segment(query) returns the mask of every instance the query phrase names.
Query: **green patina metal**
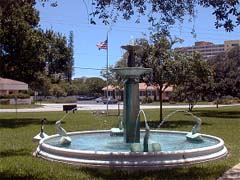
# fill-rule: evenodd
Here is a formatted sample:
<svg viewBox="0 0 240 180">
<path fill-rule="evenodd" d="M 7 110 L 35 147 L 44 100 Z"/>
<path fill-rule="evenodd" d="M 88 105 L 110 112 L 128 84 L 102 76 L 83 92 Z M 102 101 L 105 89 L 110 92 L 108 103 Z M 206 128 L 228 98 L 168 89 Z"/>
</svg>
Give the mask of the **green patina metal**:
<svg viewBox="0 0 240 180">
<path fill-rule="evenodd" d="M 125 45 L 127 46 L 122 46 L 123 49 L 127 50 L 129 55 L 128 58 L 127 63 L 127 67 L 113 69 L 113 72 L 115 72 L 121 76 L 125 79 L 124 90 L 124 139 L 126 143 L 139 143 L 140 141 L 140 124 L 138 119 L 137 118 L 139 111 L 140 108 L 139 103 L 139 86 L 138 84 L 140 75 L 151 72 L 151 68 L 147 68 L 135 67 L 135 58 L 134 51 L 140 48 L 139 46 L 129 45 Z"/>
<path fill-rule="evenodd" d="M 137 122 L 137 117 L 139 110 L 139 90 L 138 83 L 133 79 L 129 79 L 125 81 L 124 90 L 124 121 L 125 127 L 124 136 L 125 142 L 130 143 L 136 142 L 140 142 L 140 124 L 141 123 Z"/>
</svg>

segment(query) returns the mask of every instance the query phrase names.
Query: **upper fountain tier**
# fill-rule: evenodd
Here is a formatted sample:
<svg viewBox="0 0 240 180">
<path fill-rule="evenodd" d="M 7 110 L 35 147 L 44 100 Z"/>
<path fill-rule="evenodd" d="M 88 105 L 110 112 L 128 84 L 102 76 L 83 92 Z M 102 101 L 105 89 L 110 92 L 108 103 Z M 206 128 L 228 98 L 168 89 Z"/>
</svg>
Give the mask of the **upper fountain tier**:
<svg viewBox="0 0 240 180">
<path fill-rule="evenodd" d="M 140 77 L 140 75 L 147 73 L 153 72 L 151 68 L 136 67 L 135 64 L 135 56 L 134 52 L 138 49 L 140 49 L 140 46 L 136 45 L 135 46 L 132 39 L 132 43 L 131 43 L 128 45 L 121 46 L 121 48 L 127 50 L 129 54 L 127 62 L 127 67 L 115 68 L 112 71 L 116 73 L 122 77 L 127 79 L 130 78 L 136 78 L 136 79 Z"/>
<path fill-rule="evenodd" d="M 152 69 L 151 68 L 135 67 L 122 67 L 120 68 L 114 68 L 112 71 L 116 73 L 122 77 L 127 79 L 128 78 L 139 78 L 141 74 L 142 75 L 143 74 L 152 72 Z"/>
<path fill-rule="evenodd" d="M 121 46 L 121 48 L 126 50 L 129 51 L 135 51 L 141 48 L 140 46 L 132 44 L 127 45 Z"/>
</svg>

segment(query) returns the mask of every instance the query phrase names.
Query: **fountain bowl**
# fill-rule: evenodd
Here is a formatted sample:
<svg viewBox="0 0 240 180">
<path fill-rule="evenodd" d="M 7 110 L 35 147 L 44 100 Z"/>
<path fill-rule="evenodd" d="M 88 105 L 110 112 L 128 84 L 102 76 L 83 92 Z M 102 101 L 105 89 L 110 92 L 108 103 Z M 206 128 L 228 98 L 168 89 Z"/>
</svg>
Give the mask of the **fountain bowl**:
<svg viewBox="0 0 240 180">
<path fill-rule="evenodd" d="M 202 134 L 203 140 L 211 142 L 212 144 L 204 146 L 200 143 L 186 140 L 186 136 L 187 132 L 175 131 L 151 130 L 151 137 L 153 137 L 152 144 L 159 140 L 157 139 L 166 138 L 163 136 L 174 136 L 172 138 L 180 137 L 183 139 L 175 143 L 171 141 L 166 140 L 168 144 L 174 143 L 174 146 L 181 146 L 171 150 L 165 148 L 164 141 L 160 142 L 162 151 L 156 152 L 130 152 L 130 144 L 125 144 L 117 141 L 118 138 L 123 138 L 116 136 L 112 137 L 109 130 L 102 130 L 100 131 L 84 131 L 67 133 L 72 140 L 72 144 L 69 146 L 58 145 L 57 143 L 60 137 L 59 135 L 55 135 L 49 136 L 41 140 L 37 149 L 34 154 L 38 157 L 51 161 L 53 161 L 85 167 L 104 169 L 136 170 L 140 169 L 145 170 L 151 170 L 171 168 L 190 165 L 221 159 L 227 156 L 228 152 L 224 144 L 223 140 L 217 137 L 208 135 Z M 100 143 L 104 138 L 110 141 L 110 145 L 108 145 L 111 150 L 102 148 L 101 145 L 94 143 Z M 184 148 L 184 143 L 189 144 L 194 147 Z M 78 147 L 74 145 L 74 141 L 79 141 Z M 126 150 L 122 150 L 122 146 L 128 147 Z M 141 135 L 143 135 L 144 131 L 141 131 Z M 97 140 L 90 140 L 95 139 Z"/>
<path fill-rule="evenodd" d="M 135 67 L 123 67 L 119 68 L 115 68 L 111 70 L 116 73 L 122 77 L 127 78 L 139 78 L 141 74 L 142 75 L 143 74 L 152 72 L 152 69 L 151 68 Z"/>
</svg>

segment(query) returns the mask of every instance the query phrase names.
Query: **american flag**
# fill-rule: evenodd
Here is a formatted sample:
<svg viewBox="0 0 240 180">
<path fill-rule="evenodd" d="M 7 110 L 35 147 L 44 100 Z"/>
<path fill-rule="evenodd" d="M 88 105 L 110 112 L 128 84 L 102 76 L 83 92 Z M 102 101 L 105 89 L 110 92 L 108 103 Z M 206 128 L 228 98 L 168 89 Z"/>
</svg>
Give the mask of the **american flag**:
<svg viewBox="0 0 240 180">
<path fill-rule="evenodd" d="M 100 42 L 96 45 L 100 51 L 101 48 L 102 49 L 107 49 L 108 47 L 108 43 L 106 39 L 104 42 Z"/>
</svg>

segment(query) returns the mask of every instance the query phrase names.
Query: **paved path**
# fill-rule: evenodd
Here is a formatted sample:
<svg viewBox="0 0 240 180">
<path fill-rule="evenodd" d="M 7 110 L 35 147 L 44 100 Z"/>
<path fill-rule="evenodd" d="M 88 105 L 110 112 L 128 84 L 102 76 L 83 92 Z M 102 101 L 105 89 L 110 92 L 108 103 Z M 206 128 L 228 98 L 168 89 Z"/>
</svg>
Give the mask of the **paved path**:
<svg viewBox="0 0 240 180">
<path fill-rule="evenodd" d="M 36 108 L 17 109 L 17 112 L 43 112 L 58 111 L 62 111 L 63 104 L 40 104 L 44 106 Z M 78 111 L 79 110 L 106 110 L 106 104 L 77 104 Z M 163 106 L 163 108 L 172 108 L 176 109 L 181 108 L 188 108 L 188 105 L 165 105 L 167 106 Z M 159 108 L 159 105 L 141 105 L 140 108 L 143 109 L 155 109 Z M 194 108 L 203 108 L 212 107 L 216 107 L 216 105 L 195 105 Z M 0 109 L 0 112 L 16 112 L 16 109 Z M 118 105 L 116 104 L 109 104 L 109 109 L 118 109 Z M 219 105 L 219 107 L 234 106 L 240 106 L 240 104 L 233 104 L 229 105 Z M 124 105 L 120 105 L 120 109 L 122 109 Z"/>
<path fill-rule="evenodd" d="M 222 177 L 218 178 L 218 180 L 240 180 L 240 163 L 234 166 L 234 167 L 227 171 L 226 171 Z"/>
</svg>

